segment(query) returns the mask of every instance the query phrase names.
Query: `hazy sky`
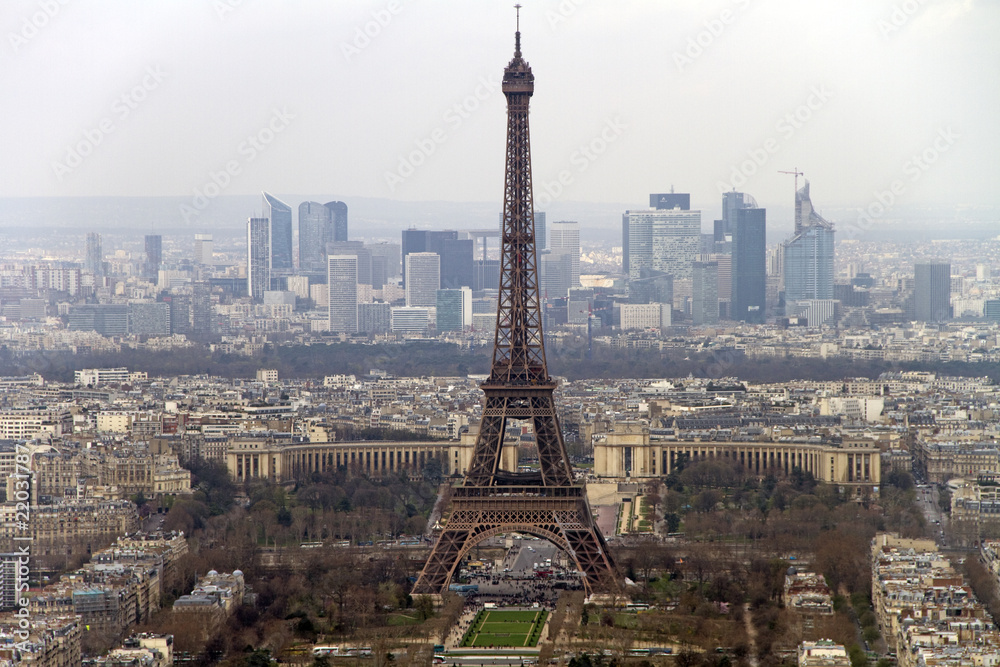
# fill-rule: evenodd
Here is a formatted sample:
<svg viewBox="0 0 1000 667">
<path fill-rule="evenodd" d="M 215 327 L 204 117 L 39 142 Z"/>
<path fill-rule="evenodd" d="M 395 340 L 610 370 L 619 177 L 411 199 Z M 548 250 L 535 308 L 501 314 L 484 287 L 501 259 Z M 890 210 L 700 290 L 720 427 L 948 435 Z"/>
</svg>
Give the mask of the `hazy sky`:
<svg viewBox="0 0 1000 667">
<path fill-rule="evenodd" d="M 401 0 L 372 2 L 241 0 L 4 0 L 0 24 L 0 196 L 188 195 L 205 191 L 229 194 L 313 192 L 406 200 L 498 201 L 502 194 L 505 101 L 498 84 L 513 50 L 513 1 Z M 816 206 L 866 206 L 895 182 L 897 203 L 996 205 L 1000 168 L 1000 3 L 993 0 L 614 0 L 521 0 L 522 47 L 536 77 L 531 120 L 536 200 L 647 203 L 647 194 L 674 188 L 693 194 L 692 207 L 717 208 L 720 189 L 736 185 L 764 204 L 790 204 L 793 178 L 776 172 L 797 167 L 809 177 Z"/>
</svg>

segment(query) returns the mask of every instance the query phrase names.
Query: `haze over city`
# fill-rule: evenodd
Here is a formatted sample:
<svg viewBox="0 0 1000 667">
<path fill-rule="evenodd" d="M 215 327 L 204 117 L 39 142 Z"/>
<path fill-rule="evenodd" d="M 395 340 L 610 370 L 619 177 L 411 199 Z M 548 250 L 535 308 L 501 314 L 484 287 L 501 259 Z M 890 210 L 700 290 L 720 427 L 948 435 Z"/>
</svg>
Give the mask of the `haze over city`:
<svg viewBox="0 0 1000 667">
<path fill-rule="evenodd" d="M 190 196 L 233 160 L 240 169 L 221 194 L 336 192 L 337 196 L 463 202 L 498 202 L 502 167 L 504 101 L 495 64 L 509 58 L 510 2 L 348 3 L 219 0 L 215 2 L 7 3 L 0 25 L 8 43 L 0 52 L 0 82 L 13 93 L 1 101 L 0 197 L 79 196 Z M 521 14 L 526 56 L 539 78 L 532 115 L 535 197 L 543 201 L 562 171 L 569 173 L 555 201 L 640 204 L 645 194 L 674 186 L 704 208 L 716 207 L 721 183 L 752 193 L 763 207 L 791 206 L 792 179 L 778 170 L 803 170 L 827 208 L 865 207 L 896 178 L 906 183 L 899 205 L 995 206 L 1000 132 L 993 113 L 1000 100 L 1000 46 L 993 37 L 1000 26 L 1000 9 L 995 3 L 953 0 L 804 3 L 791 1 L 657 2 L 527 2 Z M 276 132 L 254 147 L 246 141 L 270 126 Z M 71 155 L 77 146 L 90 153 L 78 161 Z"/>
</svg>

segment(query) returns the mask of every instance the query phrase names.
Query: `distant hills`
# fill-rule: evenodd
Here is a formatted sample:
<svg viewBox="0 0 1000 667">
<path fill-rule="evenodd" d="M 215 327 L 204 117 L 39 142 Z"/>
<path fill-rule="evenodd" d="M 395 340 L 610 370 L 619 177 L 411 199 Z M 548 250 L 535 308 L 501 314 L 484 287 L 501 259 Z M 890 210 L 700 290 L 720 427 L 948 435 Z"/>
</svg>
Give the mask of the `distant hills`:
<svg viewBox="0 0 1000 667">
<path fill-rule="evenodd" d="M 243 235 L 247 218 L 260 212 L 260 195 L 223 195 L 196 203 L 191 197 L 126 197 L 0 198 L 0 234 L 7 237 L 36 236 L 47 232 L 81 234 L 90 231 L 119 235 L 215 233 L 221 237 Z M 339 199 L 349 204 L 351 238 L 398 240 L 401 229 L 412 227 L 431 229 L 489 229 L 498 225 L 502 202 L 403 201 L 332 194 L 316 195 L 276 195 L 295 209 L 302 201 L 324 202 Z M 927 240 L 937 238 L 992 238 L 1000 234 L 1000 207 L 913 207 L 897 206 L 866 228 L 864 239 Z M 621 243 L 621 215 L 626 209 L 646 206 L 645 195 L 630 203 L 552 202 L 545 210 L 548 221 L 573 220 L 580 222 L 584 243 Z M 768 208 L 768 243 L 775 243 L 791 233 L 792 211 L 790 207 Z M 820 207 L 821 214 L 842 229 L 859 219 L 859 209 Z M 711 230 L 713 218 L 718 214 L 715 203 L 710 207 L 703 207 L 702 226 L 705 233 Z"/>
</svg>

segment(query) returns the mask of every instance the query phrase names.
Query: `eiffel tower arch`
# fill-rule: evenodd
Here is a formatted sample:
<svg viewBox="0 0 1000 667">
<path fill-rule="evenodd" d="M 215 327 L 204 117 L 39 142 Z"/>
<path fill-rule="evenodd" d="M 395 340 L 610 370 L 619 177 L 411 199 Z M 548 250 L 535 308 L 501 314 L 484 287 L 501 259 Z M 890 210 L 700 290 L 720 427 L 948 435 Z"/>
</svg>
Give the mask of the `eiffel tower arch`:
<svg viewBox="0 0 1000 667">
<path fill-rule="evenodd" d="M 451 515 L 413 589 L 413 594 L 437 594 L 445 592 L 460 562 L 476 545 L 498 534 L 513 532 L 530 534 L 549 541 L 567 553 L 582 577 L 587 593 L 617 586 L 617 574 L 606 543 L 594 521 L 583 484 L 575 484 L 552 395 L 557 385 L 548 373 L 544 348 L 538 285 L 532 194 L 528 110 L 534 79 L 528 63 L 521 56 L 519 28 L 515 35 L 515 55 L 506 68 L 502 86 L 508 105 L 501 272 L 492 365 L 489 378 L 481 385 L 485 395 L 483 415 L 473 455 L 463 485 L 454 489 Z M 527 421 L 532 424 L 540 461 L 540 472 L 527 474 L 500 469 L 504 435 L 509 420 Z"/>
</svg>

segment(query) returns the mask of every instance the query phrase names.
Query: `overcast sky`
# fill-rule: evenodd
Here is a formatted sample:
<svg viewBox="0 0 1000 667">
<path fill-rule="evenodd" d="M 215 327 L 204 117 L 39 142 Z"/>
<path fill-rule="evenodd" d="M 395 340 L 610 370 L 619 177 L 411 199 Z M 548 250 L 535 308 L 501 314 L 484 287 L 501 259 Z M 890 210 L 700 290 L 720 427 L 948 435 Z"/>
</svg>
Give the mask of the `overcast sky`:
<svg viewBox="0 0 1000 667">
<path fill-rule="evenodd" d="M 502 194 L 505 101 L 498 84 L 513 50 L 513 1 L 404 0 L 369 2 L 337 0 L 4 0 L 0 24 L 0 196 L 183 195 L 214 189 L 213 172 L 224 194 L 307 193 L 414 200 L 498 201 Z M 521 0 L 522 50 L 536 77 L 531 120 L 536 202 L 550 195 L 569 201 L 646 203 L 650 191 L 692 192 L 692 207 L 717 208 L 720 189 L 735 185 L 765 205 L 791 203 L 792 177 L 776 172 L 798 168 L 810 179 L 815 206 L 865 206 L 897 182 L 896 200 L 908 204 L 996 205 L 1000 168 L 1000 2 L 966 0 Z"/>
</svg>

